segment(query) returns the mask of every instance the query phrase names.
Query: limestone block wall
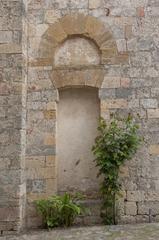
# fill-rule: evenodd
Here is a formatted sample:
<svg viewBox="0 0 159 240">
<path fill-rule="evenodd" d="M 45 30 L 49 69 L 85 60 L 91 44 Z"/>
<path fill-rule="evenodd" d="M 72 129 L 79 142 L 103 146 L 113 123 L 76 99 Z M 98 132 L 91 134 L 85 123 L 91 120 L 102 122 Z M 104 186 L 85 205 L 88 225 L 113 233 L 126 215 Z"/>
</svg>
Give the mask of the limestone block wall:
<svg viewBox="0 0 159 240">
<path fill-rule="evenodd" d="M 0 4 L 0 234 L 4 234 L 10 231 L 19 231 L 24 226 L 25 218 L 25 201 L 26 191 L 24 171 L 25 171 L 25 144 L 26 138 L 25 131 L 26 123 L 25 125 L 26 115 L 26 71 L 27 67 L 26 60 L 27 55 L 26 50 L 27 41 L 26 40 L 27 34 L 25 18 L 22 14 L 26 12 L 27 5 L 25 1 L 15 0 L 17 1 L 1 1 Z"/>
<path fill-rule="evenodd" d="M 101 115 L 106 119 L 110 120 L 110 114 L 116 112 L 123 116 L 130 112 L 136 117 L 140 115 L 139 123 L 141 128 L 141 132 L 145 137 L 146 142 L 139 151 L 137 155 L 132 161 L 127 163 L 121 170 L 121 179 L 123 186 L 123 197 L 119 202 L 119 207 L 120 223 L 145 222 L 149 221 L 149 209 L 152 209 L 152 217 L 153 221 L 157 221 L 159 216 L 158 207 L 159 203 L 158 178 L 158 159 L 159 151 L 158 140 L 159 107 L 158 103 L 159 97 L 158 36 L 159 20 L 157 11 L 159 4 L 157 0 L 120 0 L 110 1 L 98 0 L 70 1 L 62 0 L 50 1 L 30 1 L 28 8 L 28 59 L 29 63 L 28 74 L 28 101 L 27 124 L 27 153 L 26 158 L 27 174 L 27 198 L 28 204 L 27 211 L 28 221 L 31 226 L 37 225 L 36 215 L 32 208 L 32 200 L 50 195 L 56 191 L 56 101 L 58 101 L 58 88 L 68 86 L 78 85 L 82 86 L 86 84 L 94 86 L 96 81 L 99 90 L 99 94 L 101 105 Z M 93 41 L 97 46 L 99 50 L 101 58 L 101 62 L 96 66 L 88 68 L 83 67 L 82 61 L 77 68 L 73 66 L 61 67 L 54 66 L 54 57 L 57 61 L 55 63 L 59 63 L 57 59 L 61 59 L 63 52 L 59 49 L 59 58 L 56 54 L 57 50 L 67 38 L 71 38 L 72 36 L 85 37 Z M 87 15 L 90 20 L 90 24 L 86 23 Z M 80 17 L 70 19 L 73 14 Z M 104 31 L 99 22 L 104 26 Z M 67 59 L 70 65 L 71 60 Z M 102 43 L 106 40 L 106 45 Z M 87 79 L 89 79 L 89 83 L 86 83 Z"/>
</svg>

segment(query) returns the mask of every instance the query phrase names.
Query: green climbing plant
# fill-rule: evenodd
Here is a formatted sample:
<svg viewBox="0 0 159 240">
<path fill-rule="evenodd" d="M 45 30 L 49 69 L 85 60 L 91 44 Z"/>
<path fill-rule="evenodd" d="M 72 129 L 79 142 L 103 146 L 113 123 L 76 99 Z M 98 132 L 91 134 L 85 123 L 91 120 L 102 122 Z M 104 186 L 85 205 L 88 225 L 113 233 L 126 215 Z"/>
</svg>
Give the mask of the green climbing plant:
<svg viewBox="0 0 159 240">
<path fill-rule="evenodd" d="M 103 118 L 100 119 L 98 129 L 99 134 L 95 140 L 95 143 L 92 148 L 92 151 L 95 157 L 95 162 L 99 169 L 99 173 L 98 176 L 102 175 L 103 179 L 100 190 L 102 198 L 101 216 L 105 224 L 115 224 L 116 208 L 115 204 L 116 202 L 116 198 L 120 195 L 121 185 L 119 179 L 119 174 L 120 166 L 123 165 L 126 160 L 130 160 L 133 157 L 142 141 L 143 138 L 139 136 L 138 132 L 139 126 L 135 122 L 135 121 L 131 115 L 127 115 L 129 116 L 123 119 L 120 119 L 114 116 L 112 118 L 108 124 L 106 122 Z"/>
</svg>

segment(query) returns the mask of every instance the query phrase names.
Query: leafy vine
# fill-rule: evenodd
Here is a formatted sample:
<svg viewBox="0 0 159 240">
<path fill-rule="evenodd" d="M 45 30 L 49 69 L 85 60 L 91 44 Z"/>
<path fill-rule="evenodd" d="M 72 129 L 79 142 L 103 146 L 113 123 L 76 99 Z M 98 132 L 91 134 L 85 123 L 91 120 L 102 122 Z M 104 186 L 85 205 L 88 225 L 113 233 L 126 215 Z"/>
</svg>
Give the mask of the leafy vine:
<svg viewBox="0 0 159 240">
<path fill-rule="evenodd" d="M 95 140 L 95 143 L 92 148 L 92 151 L 95 156 L 95 162 L 99 169 L 99 173 L 98 176 L 103 175 L 103 181 L 100 190 L 102 198 L 103 203 L 101 209 L 101 216 L 105 224 L 116 224 L 116 199 L 119 194 L 120 196 L 121 185 L 119 179 L 119 173 L 120 167 L 126 160 L 130 160 L 135 154 L 138 148 L 142 141 L 142 137 L 139 136 L 138 132 L 139 126 L 135 122 L 131 115 L 128 115 L 128 117 L 121 119 L 114 117 L 111 120 L 108 125 L 102 117 L 99 123 L 98 130 L 99 134 Z"/>
</svg>

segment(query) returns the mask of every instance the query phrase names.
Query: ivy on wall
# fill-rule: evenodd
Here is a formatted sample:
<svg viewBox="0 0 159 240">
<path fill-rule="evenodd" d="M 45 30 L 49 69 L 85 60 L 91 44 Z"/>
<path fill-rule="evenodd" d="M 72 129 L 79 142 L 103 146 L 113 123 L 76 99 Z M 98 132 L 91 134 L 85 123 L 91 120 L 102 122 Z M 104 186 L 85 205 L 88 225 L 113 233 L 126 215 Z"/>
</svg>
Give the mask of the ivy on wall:
<svg viewBox="0 0 159 240">
<path fill-rule="evenodd" d="M 100 189 L 102 197 L 103 202 L 101 210 L 101 216 L 105 224 L 116 224 L 116 212 L 115 208 L 116 208 L 115 204 L 117 196 L 120 195 L 121 186 L 119 180 L 119 174 L 120 166 L 123 165 L 126 160 L 130 160 L 133 157 L 142 141 L 142 138 L 139 136 L 138 131 L 139 126 L 135 122 L 131 115 L 127 115 L 129 116 L 123 119 L 120 119 L 114 116 L 112 118 L 108 125 L 105 120 L 101 118 L 99 123 L 98 130 L 99 134 L 95 140 L 95 143 L 92 148 L 92 151 L 95 156 L 95 162 L 99 169 L 99 173 L 98 176 L 103 175 L 103 181 Z"/>
</svg>

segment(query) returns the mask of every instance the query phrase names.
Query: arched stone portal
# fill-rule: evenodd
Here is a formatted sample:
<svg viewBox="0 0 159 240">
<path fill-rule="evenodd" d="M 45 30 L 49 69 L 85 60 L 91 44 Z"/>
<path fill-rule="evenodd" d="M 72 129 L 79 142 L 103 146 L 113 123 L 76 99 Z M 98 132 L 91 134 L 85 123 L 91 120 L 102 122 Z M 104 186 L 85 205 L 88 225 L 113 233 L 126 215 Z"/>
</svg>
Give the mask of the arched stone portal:
<svg viewBox="0 0 159 240">
<path fill-rule="evenodd" d="M 55 23 L 47 25 L 48 28 L 40 38 L 40 43 L 34 56 L 29 58 L 29 66 L 37 75 L 33 76 L 41 85 L 38 87 L 43 91 L 42 98 L 48 102 L 35 111 L 28 112 L 28 125 L 30 126 L 27 138 L 28 170 L 27 181 L 31 183 L 32 188 L 27 190 L 27 195 L 28 207 L 32 206 L 34 200 L 44 198 L 54 194 L 58 191 L 79 191 L 83 191 L 88 195 L 92 194 L 92 209 L 95 209 L 95 216 L 96 220 L 91 216 L 90 222 L 95 220 L 98 223 L 99 211 L 99 205 L 95 199 L 98 186 L 98 181 L 96 178 L 97 169 L 93 166 L 93 157 L 91 154 L 91 147 L 94 141 L 96 134 L 97 120 L 100 115 L 109 117 L 109 108 L 122 108 L 126 106 L 126 100 L 117 101 L 98 99 L 98 92 L 102 93 L 101 88 L 107 88 L 109 84 L 107 73 L 108 65 L 126 63 L 129 54 L 119 54 L 117 49 L 116 42 L 110 30 L 109 26 L 104 25 L 100 20 L 92 16 L 77 13 L 64 16 Z M 28 224 L 32 218 L 31 214 L 27 213 Z M 116 86 L 120 87 L 120 79 L 118 77 Z M 37 193 L 39 183 L 42 189 Z M 36 90 L 35 86 L 31 86 L 30 90 Z M 36 161 L 39 157 L 40 153 L 41 161 Z M 74 129 L 75 123 L 79 125 Z M 114 82 L 110 85 L 114 87 Z M 36 108 L 36 104 L 32 105 Z"/>
<path fill-rule="evenodd" d="M 98 19 L 92 16 L 81 14 L 71 14 L 63 17 L 57 22 L 49 27 L 42 37 L 39 49 L 39 56 L 34 65 L 52 66 L 51 79 L 54 87 L 59 93 L 59 97 L 57 107 L 57 119 L 56 146 L 57 183 L 57 191 L 80 190 L 86 192 L 93 192 L 97 189 L 98 182 L 96 178 L 97 170 L 94 166 L 91 148 L 97 133 L 97 122 L 100 115 L 100 102 L 98 98 L 98 90 L 101 88 L 105 73 L 104 65 L 115 63 L 119 58 L 116 43 L 109 28 L 104 26 Z"/>
</svg>

